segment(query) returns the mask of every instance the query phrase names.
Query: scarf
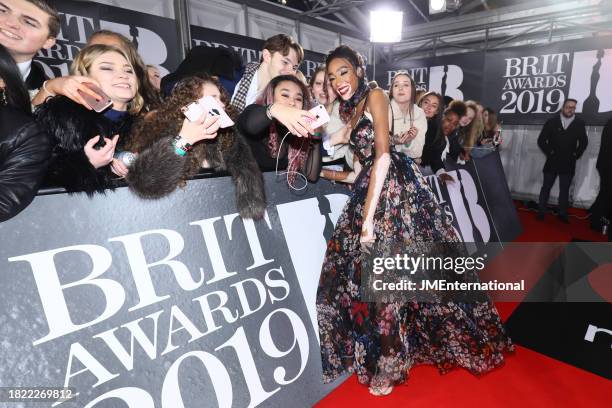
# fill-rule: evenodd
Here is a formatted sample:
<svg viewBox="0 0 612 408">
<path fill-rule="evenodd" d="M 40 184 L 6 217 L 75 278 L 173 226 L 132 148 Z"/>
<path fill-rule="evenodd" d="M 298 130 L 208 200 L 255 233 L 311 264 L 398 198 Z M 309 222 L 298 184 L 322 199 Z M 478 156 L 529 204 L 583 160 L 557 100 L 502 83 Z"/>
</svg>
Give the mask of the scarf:
<svg viewBox="0 0 612 408">
<path fill-rule="evenodd" d="M 259 63 L 250 63 L 246 65 L 244 74 L 242 78 L 238 84 L 237 83 L 238 88 L 231 102 L 231 104 L 239 113 L 243 111 L 246 105 L 246 97 L 253 78 L 256 74 L 261 64 Z"/>
<path fill-rule="evenodd" d="M 355 113 L 356 107 L 367 94 L 369 90 L 368 86 L 365 79 L 361 79 L 357 89 L 351 98 L 345 101 L 341 101 L 339 108 L 339 112 L 341 120 L 345 123 L 349 123 Z"/>
</svg>

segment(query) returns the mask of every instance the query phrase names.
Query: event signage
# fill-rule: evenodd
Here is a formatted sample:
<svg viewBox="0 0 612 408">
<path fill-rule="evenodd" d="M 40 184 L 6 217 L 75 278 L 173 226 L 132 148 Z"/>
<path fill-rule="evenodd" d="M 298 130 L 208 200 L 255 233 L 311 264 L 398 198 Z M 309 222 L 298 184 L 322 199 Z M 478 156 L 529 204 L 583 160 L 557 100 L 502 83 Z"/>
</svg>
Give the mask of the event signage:
<svg viewBox="0 0 612 408">
<path fill-rule="evenodd" d="M 604 124 L 612 112 L 612 40 L 612 36 L 582 40 L 557 42 L 539 46 L 511 48 L 490 51 L 486 53 L 486 60 L 482 86 L 482 100 L 485 106 L 491 107 L 498 112 L 504 123 L 523 124 L 541 124 L 554 113 L 559 111 L 565 98 L 573 98 L 577 100 L 576 112 L 590 125 Z"/>
<path fill-rule="evenodd" d="M 191 28 L 192 46 L 204 45 L 211 47 L 231 47 L 242 57 L 243 63 L 260 62 L 264 40 L 253 38 L 192 25 Z M 304 60 L 300 66 L 300 69 L 308 79 L 313 74 L 318 65 L 322 64 L 325 58 L 324 54 L 306 50 L 304 52 L 305 56 Z"/>
<path fill-rule="evenodd" d="M 287 186 L 285 178 L 265 173 L 268 206 L 265 218 L 257 221 L 239 218 L 234 205 L 234 185 L 229 177 L 190 181 L 186 187 L 161 200 L 140 200 L 126 188 L 89 198 L 83 194 L 60 194 L 40 196 L 18 216 L 0 225 L 0 302 L 3 351 L 0 355 L 0 387 L 73 387 L 78 399 L 53 405 L 93 408 L 99 404 L 122 401 L 124 406 L 134 408 L 199 406 L 214 407 L 266 407 L 311 406 L 332 389 L 322 384 L 315 303 L 318 280 L 328 239 L 350 192 L 346 188 L 321 180 L 297 194 Z M 434 176 L 428 178 L 437 197 L 447 211 L 460 235 L 466 240 L 485 242 L 513 239 L 518 231 L 511 223 L 515 214 L 509 192 L 498 188 L 506 185 L 497 153 L 451 171 L 455 184 L 439 184 Z"/>
<path fill-rule="evenodd" d="M 55 45 L 47 50 L 43 49 L 39 51 L 35 59 L 43 68 L 47 76 L 52 77 L 68 75 L 70 66 L 76 55 L 86 44 L 92 33 L 101 29 L 109 30 L 123 34 L 135 44 L 145 63 L 159 66 L 162 76 L 174 70 L 180 62 L 180 55 L 174 51 L 178 44 L 178 37 L 174 20 L 93 2 L 82 2 L 66 0 L 59 0 L 54 3 L 60 14 L 61 30 Z"/>
<path fill-rule="evenodd" d="M 482 69 L 484 62 L 484 54 L 480 52 L 457 54 L 450 56 L 443 56 L 409 60 L 400 65 L 390 66 L 386 64 L 378 64 L 376 68 L 376 79 L 379 85 L 388 89 L 395 74 L 399 71 L 406 71 L 413 77 L 417 91 L 434 91 L 443 95 L 447 95 L 454 99 L 466 100 L 471 99 L 479 100 L 481 93 Z"/>
</svg>

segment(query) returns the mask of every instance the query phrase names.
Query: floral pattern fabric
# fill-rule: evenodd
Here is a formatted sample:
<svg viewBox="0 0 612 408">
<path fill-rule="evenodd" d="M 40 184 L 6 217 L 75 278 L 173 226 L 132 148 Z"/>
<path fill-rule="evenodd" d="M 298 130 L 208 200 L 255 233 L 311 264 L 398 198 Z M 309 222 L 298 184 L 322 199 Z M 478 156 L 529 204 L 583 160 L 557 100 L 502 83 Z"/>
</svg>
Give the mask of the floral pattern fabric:
<svg viewBox="0 0 612 408">
<path fill-rule="evenodd" d="M 374 134 L 371 120 L 364 113 L 351 133 L 351 144 L 364 169 L 354 183 L 354 190 L 337 222 L 335 230 L 328 244 L 321 274 L 317 296 L 317 307 L 324 383 L 331 382 L 344 373 L 356 373 L 361 383 L 380 386 L 397 384 L 406 381 L 410 367 L 419 364 L 434 364 L 443 374 L 458 365 L 476 374 L 481 374 L 503 364 L 505 351 L 513 351 L 513 345 L 506 333 L 496 309 L 487 301 L 464 303 L 450 301 L 374 303 L 360 301 L 361 271 L 361 246 L 359 241 L 363 218 L 363 214 L 374 156 Z M 390 166 L 374 216 L 376 242 L 404 242 L 408 244 L 423 242 L 459 242 L 458 236 L 417 166 L 410 158 L 392 149 Z"/>
</svg>

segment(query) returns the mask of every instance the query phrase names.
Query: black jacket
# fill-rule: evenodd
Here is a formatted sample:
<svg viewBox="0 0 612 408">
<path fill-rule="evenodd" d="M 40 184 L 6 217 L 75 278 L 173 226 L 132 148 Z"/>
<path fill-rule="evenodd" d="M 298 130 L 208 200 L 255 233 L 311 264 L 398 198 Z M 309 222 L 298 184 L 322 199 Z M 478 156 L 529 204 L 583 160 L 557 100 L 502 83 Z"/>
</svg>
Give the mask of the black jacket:
<svg viewBox="0 0 612 408">
<path fill-rule="evenodd" d="M 36 194 L 47 169 L 48 162 L 50 155 L 50 139 L 47 133 L 43 131 L 31 117 L 15 109 L 8 107 L 0 107 L 0 222 L 10 219 L 24 209 L 33 199 Z"/>
<path fill-rule="evenodd" d="M 116 150 L 120 151 L 127 138 L 133 121 L 130 115 L 118 122 L 113 122 L 102 114 L 89 110 L 65 97 L 59 96 L 50 99 L 39 107 L 35 114 L 40 125 L 49 132 L 52 140 L 52 157 L 45 186 L 62 186 L 69 192 L 78 192 L 83 191 L 90 195 L 115 186 L 117 177 L 110 171 L 110 165 L 97 169 L 92 166 L 84 152 L 84 146 L 92 138 L 98 135 L 111 139 L 116 133 L 120 135 Z"/>
<path fill-rule="evenodd" d="M 295 136 L 289 134 L 282 144 L 278 156 L 278 168 L 277 165 L 277 158 L 272 156 L 269 151 L 268 144 L 270 133 L 270 128 L 272 121 L 267 116 L 266 111 L 266 107 L 256 104 L 251 104 L 244 109 L 239 116 L 236 122 L 236 126 L 238 131 L 245 136 L 257 163 L 261 171 L 275 171 L 276 167 L 280 171 L 288 168 L 288 147 L 292 140 Z M 302 139 L 299 143 L 310 143 L 306 159 L 299 169 L 304 175 L 309 182 L 317 182 L 321 168 L 321 162 L 320 141 L 310 138 L 307 140 Z M 276 122 L 279 141 L 280 144 L 288 131 L 282 124 Z"/>
<path fill-rule="evenodd" d="M 576 162 L 584 152 L 588 144 L 588 140 L 585 127 L 585 122 L 576 116 L 567 129 L 563 129 L 560 114 L 546 121 L 542 130 L 538 138 L 538 145 L 547 157 L 543 172 L 548 173 L 566 174 L 573 175 L 575 171 L 575 166 Z"/>
<path fill-rule="evenodd" d="M 262 171 L 275 171 L 278 159 L 272 157 L 267 146 L 272 122 L 267 116 L 265 107 L 257 104 L 251 104 L 246 107 L 239 116 L 236 123 L 238 131 L 245 136 L 258 165 Z M 286 169 L 288 164 L 287 157 L 287 140 L 283 144 L 278 162 L 278 170 Z M 284 127 L 279 125 L 278 132 L 278 136 L 281 141 L 287 131 Z"/>
<path fill-rule="evenodd" d="M 444 164 L 441 157 L 446 145 L 445 136 L 438 134 L 439 120 L 437 117 L 427 120 L 428 126 L 425 139 L 421 161 L 421 166 L 430 166 L 433 172 L 435 173 L 440 169 L 444 169 Z"/>
<path fill-rule="evenodd" d="M 32 61 L 31 68 L 30 72 L 25 80 L 26 86 L 28 90 L 36 90 L 41 88 L 45 80 L 49 79 L 44 72 L 43 67 L 34 61 Z"/>
</svg>

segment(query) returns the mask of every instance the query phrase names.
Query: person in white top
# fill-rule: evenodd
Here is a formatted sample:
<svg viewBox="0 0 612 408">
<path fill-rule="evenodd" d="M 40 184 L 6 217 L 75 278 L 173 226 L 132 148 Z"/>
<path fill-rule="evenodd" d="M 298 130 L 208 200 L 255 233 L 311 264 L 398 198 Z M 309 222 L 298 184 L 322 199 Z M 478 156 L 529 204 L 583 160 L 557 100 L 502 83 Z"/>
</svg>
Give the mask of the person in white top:
<svg viewBox="0 0 612 408">
<path fill-rule="evenodd" d="M 420 158 L 422 153 L 425 142 L 425 135 L 427 131 L 427 120 L 425 114 L 422 109 L 415 104 L 416 94 L 416 89 L 414 81 L 410 75 L 404 71 L 399 71 L 392 79 L 389 91 L 390 104 L 389 117 L 389 127 L 392 133 L 391 138 L 392 142 L 395 146 L 397 151 L 405 153 L 409 157 L 413 159 Z"/>
</svg>

